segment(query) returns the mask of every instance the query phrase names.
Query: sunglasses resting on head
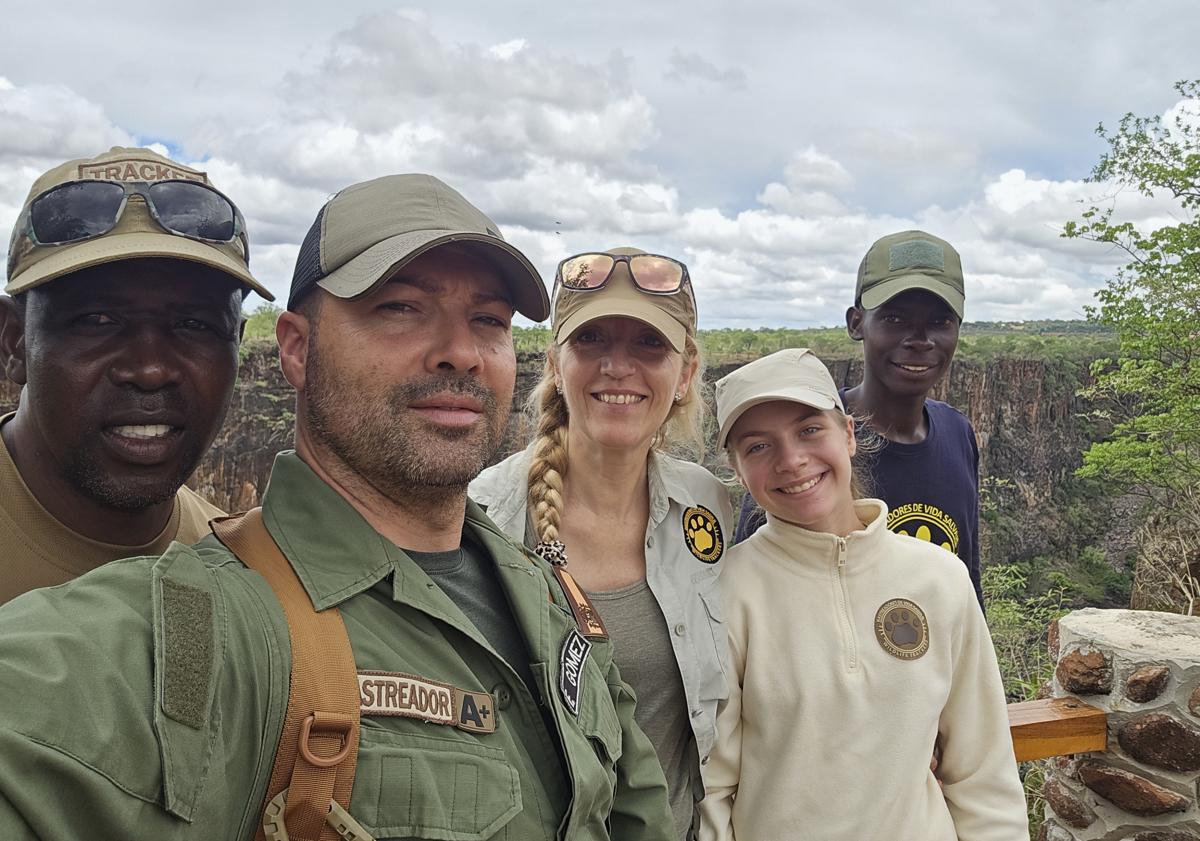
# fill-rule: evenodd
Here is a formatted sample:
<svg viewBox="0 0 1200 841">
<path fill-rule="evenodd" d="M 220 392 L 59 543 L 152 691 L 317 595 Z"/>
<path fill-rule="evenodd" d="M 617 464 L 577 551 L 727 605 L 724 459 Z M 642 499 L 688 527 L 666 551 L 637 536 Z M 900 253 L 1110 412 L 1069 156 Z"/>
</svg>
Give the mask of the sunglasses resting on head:
<svg viewBox="0 0 1200 841">
<path fill-rule="evenodd" d="M 688 277 L 687 267 L 681 262 L 671 257 L 651 254 L 617 255 L 595 252 L 589 252 L 566 258 L 559 263 L 555 280 L 565 288 L 581 291 L 602 289 L 611 277 L 616 265 L 621 262 L 626 263 L 635 286 L 641 291 L 651 294 L 673 294 L 679 292 Z"/>
<path fill-rule="evenodd" d="M 91 180 L 80 180 L 54 186 L 36 197 L 18 219 L 14 235 L 26 235 L 38 246 L 55 246 L 72 244 L 102 236 L 112 231 L 122 217 L 130 195 L 141 196 L 156 224 L 169 233 L 205 242 L 228 243 L 241 238 L 244 258 L 248 260 L 249 245 L 244 218 L 231 200 L 217 190 L 204 184 L 186 180 L 171 180 L 152 182 L 122 182 Z"/>
</svg>

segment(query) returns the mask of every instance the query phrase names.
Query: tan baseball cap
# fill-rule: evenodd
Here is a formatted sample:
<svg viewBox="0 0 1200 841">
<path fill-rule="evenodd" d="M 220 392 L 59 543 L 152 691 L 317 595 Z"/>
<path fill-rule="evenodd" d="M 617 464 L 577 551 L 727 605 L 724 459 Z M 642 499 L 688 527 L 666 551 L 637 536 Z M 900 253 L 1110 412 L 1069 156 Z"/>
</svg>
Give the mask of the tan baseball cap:
<svg viewBox="0 0 1200 841">
<path fill-rule="evenodd" d="M 902 292 L 918 288 L 930 292 L 945 300 L 961 321 L 964 313 L 964 279 L 960 256 L 948 242 L 923 231 L 909 230 L 885 236 L 872 244 L 860 265 L 857 279 L 855 297 L 864 309 L 874 309 Z"/>
<path fill-rule="evenodd" d="M 466 244 L 495 267 L 504 279 L 516 310 L 535 321 L 543 321 L 549 313 L 549 298 L 540 275 L 523 253 L 505 241 L 495 223 L 452 188 L 433 176 L 422 174 L 395 174 L 356 184 L 339 191 L 320 210 L 301 247 L 293 277 L 288 304 L 289 309 L 317 286 L 340 298 L 353 299 L 372 291 L 421 254 L 449 242 Z"/>
<path fill-rule="evenodd" d="M 844 407 L 837 388 L 826 366 L 812 351 L 806 348 L 790 348 L 773 353 L 742 366 L 719 380 L 714 387 L 719 428 L 717 447 L 722 450 L 726 445 L 728 435 L 739 418 L 748 410 L 760 404 L 780 400 L 800 403 L 821 410 L 836 408 L 844 412 Z"/>
<path fill-rule="evenodd" d="M 628 261 L 616 262 L 608 281 L 600 289 L 576 290 L 559 284 L 551 321 L 555 342 L 564 344 L 575 331 L 590 321 L 607 317 L 627 317 L 642 321 L 659 331 L 676 352 L 684 352 L 686 336 L 695 334 L 697 313 L 690 280 L 685 276 L 679 292 L 675 294 L 649 294 L 638 289 L 631 276 Z M 618 247 L 601 253 L 612 255 L 640 255 L 648 253 L 632 247 Z"/>
<path fill-rule="evenodd" d="M 248 244 L 241 236 L 228 243 L 212 242 L 169 233 L 156 222 L 142 196 L 130 195 L 120 218 L 113 230 L 97 237 L 61 245 L 39 245 L 30 237 L 26 223 L 31 203 L 51 188 L 76 181 L 141 182 L 151 183 L 170 180 L 188 180 L 212 186 L 206 173 L 180 164 L 145 148 L 115 147 L 96 157 L 68 161 L 48 171 L 35 181 L 25 201 L 10 239 L 5 292 L 15 295 L 75 271 L 120 260 L 149 257 L 172 258 L 199 263 L 228 274 L 266 299 L 273 300 L 273 295 L 253 277 L 248 268 Z"/>
</svg>

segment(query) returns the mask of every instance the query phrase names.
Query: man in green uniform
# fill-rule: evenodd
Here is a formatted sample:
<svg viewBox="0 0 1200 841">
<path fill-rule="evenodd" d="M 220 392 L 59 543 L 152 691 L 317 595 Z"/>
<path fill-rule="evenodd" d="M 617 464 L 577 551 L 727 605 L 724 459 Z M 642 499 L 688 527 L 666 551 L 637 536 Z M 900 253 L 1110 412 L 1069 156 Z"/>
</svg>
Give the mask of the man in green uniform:
<svg viewBox="0 0 1200 841">
<path fill-rule="evenodd" d="M 388 176 L 342 190 L 322 208 L 300 251 L 288 306 L 277 327 L 283 371 L 297 390 L 296 451 L 279 454 L 263 506 L 263 520 L 317 610 L 340 609 L 359 675 L 362 727 L 349 813 L 375 838 L 667 840 L 673 833 L 664 779 L 648 741 L 633 722 L 634 699 L 612 664 L 611 644 L 601 633 L 585 637 L 551 568 L 511 543 L 466 496 L 466 484 L 494 455 L 510 406 L 516 370 L 510 323 L 514 309 L 540 321 L 549 305 L 538 273 L 481 212 L 436 178 Z M 163 556 L 114 562 L 70 584 L 25 595 L 0 609 L 0 837 L 6 839 L 250 839 L 258 827 L 287 702 L 291 652 L 286 621 L 270 587 L 211 536 L 191 549 L 175 544 Z"/>
</svg>

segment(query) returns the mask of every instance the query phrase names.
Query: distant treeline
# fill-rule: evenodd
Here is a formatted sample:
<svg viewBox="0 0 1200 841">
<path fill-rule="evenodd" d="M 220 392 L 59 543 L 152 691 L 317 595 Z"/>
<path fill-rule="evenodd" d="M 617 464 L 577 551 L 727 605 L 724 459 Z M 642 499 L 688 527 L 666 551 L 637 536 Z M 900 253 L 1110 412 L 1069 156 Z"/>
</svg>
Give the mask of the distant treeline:
<svg viewBox="0 0 1200 841">
<path fill-rule="evenodd" d="M 981 361 L 996 358 L 1050 359 L 1087 363 L 1114 353 L 1117 347 L 1115 337 L 1101 325 L 1082 320 L 1038 320 L 1021 322 L 967 322 L 962 325 L 958 354 L 963 360 Z M 809 347 L 819 355 L 834 359 L 851 358 L 859 353 L 857 344 L 849 339 L 843 327 L 800 328 L 724 328 L 699 331 L 701 344 L 709 362 L 714 364 L 756 358 L 787 347 Z M 274 305 L 266 304 L 247 314 L 246 342 L 274 341 L 274 323 L 279 311 Z M 549 327 L 515 327 L 513 331 L 516 350 L 519 354 L 543 351 L 550 341 Z"/>
</svg>

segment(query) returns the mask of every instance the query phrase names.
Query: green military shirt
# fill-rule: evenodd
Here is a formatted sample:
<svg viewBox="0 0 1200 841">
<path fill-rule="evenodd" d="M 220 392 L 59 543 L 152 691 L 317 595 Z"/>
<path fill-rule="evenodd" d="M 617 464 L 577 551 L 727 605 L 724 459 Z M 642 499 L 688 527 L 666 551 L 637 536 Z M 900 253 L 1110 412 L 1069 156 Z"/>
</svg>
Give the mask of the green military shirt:
<svg viewBox="0 0 1200 841">
<path fill-rule="evenodd" d="M 264 581 L 210 537 L 191 548 L 174 543 L 162 557 L 115 561 L 69 584 L 28 593 L 0 608 L 0 839 L 251 839 L 258 823 L 288 696 L 291 645 L 281 607 Z M 496 731 L 481 734 L 412 718 L 364 714 L 350 813 L 378 839 L 621 839 L 670 839 L 673 835 L 664 779 L 649 742 L 633 721 L 634 698 L 612 663 L 611 642 L 596 639 L 582 674 L 577 715 L 560 693 L 560 650 L 576 625 L 551 571 L 503 536 L 471 502 L 465 528 L 489 554 L 529 651 L 538 699 L 453 603 L 409 557 L 382 537 L 293 453 L 279 455 L 264 501 L 264 521 L 318 609 L 341 609 L 359 671 L 401 673 L 493 696 Z"/>
</svg>

